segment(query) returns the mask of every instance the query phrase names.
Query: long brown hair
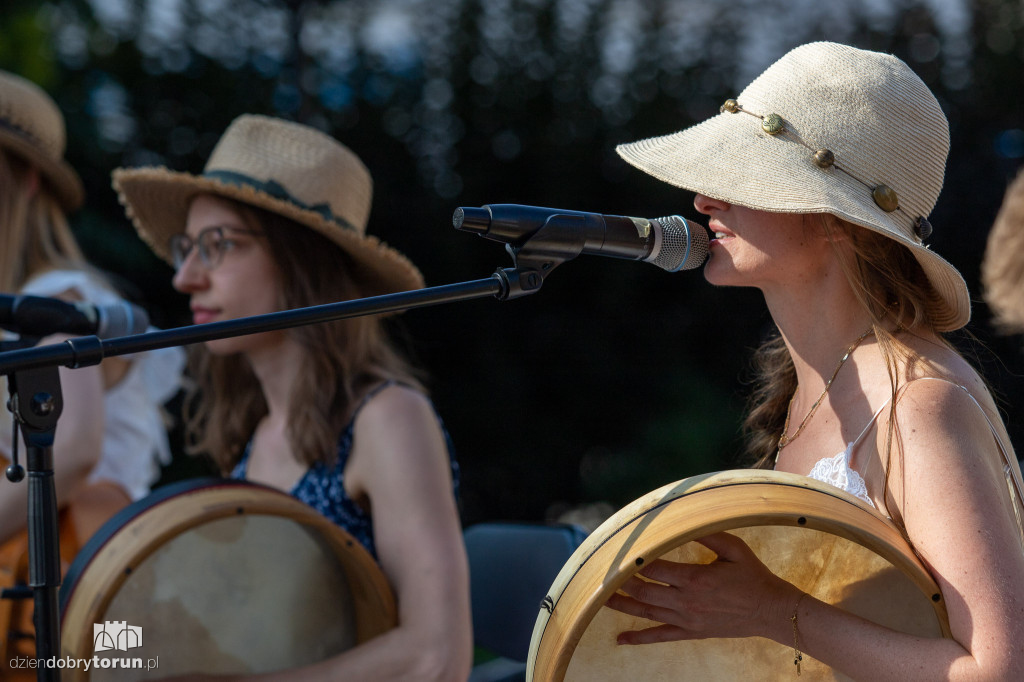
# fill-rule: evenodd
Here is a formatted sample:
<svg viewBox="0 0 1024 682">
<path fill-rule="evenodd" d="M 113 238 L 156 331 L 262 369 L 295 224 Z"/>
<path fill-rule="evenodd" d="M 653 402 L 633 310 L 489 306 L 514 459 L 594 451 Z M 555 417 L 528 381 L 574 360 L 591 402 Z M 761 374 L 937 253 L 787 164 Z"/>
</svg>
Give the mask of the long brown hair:
<svg viewBox="0 0 1024 682">
<path fill-rule="evenodd" d="M 864 310 L 870 315 L 873 331 L 888 370 L 892 399 L 889 404 L 888 432 L 886 438 L 883 500 L 887 495 L 894 446 L 900 447 L 899 429 L 895 417 L 896 397 L 901 385 L 901 364 L 912 366 L 922 360 L 901 340 L 901 334 L 917 329 L 934 327 L 932 311 L 941 306 L 941 299 L 929 282 L 922 268 L 909 250 L 891 239 L 828 214 L 805 216 L 805 220 L 820 219 L 825 233 L 830 239 L 852 289 Z M 776 329 L 754 353 L 754 386 L 743 426 L 746 437 L 746 451 L 756 468 L 773 468 L 790 400 L 798 384 L 793 361 L 781 336 Z M 899 334 L 889 330 L 895 320 Z M 847 243 L 850 248 L 841 248 L 840 243 Z"/>
<path fill-rule="evenodd" d="M 86 265 L 84 256 L 72 233 L 63 209 L 42 178 L 37 176 L 38 185 L 35 191 L 30 188 L 32 183 L 30 165 L 20 157 L 0 149 L 0 217 L 0 292 L 16 292 L 32 277 L 51 268 L 70 268 L 92 270 Z"/>
<path fill-rule="evenodd" d="M 288 331 L 304 350 L 302 364 L 295 368 L 296 379 L 288 419 L 288 436 L 296 457 L 308 466 L 316 462 L 333 463 L 338 437 L 350 418 L 352 410 L 367 390 L 383 381 L 394 380 L 423 390 L 417 374 L 390 340 L 380 316 L 364 316 L 339 321 L 301 326 Z M 243 355 L 215 356 L 199 345 L 191 350 L 189 368 L 193 382 L 186 397 L 184 410 L 188 452 L 209 454 L 223 471 L 228 471 L 237 461 L 267 408 L 260 384 Z M 272 212 L 223 198 L 235 208 L 249 227 L 261 231 L 282 277 L 281 309 L 290 309 L 360 298 L 358 265 L 337 244 L 311 229 Z"/>
</svg>

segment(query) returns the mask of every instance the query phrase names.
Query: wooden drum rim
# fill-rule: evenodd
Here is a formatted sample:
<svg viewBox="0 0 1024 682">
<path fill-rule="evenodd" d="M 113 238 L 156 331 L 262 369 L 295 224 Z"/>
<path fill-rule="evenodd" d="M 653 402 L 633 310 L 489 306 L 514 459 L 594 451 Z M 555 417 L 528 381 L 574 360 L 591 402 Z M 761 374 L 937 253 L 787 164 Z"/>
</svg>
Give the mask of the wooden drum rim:
<svg viewBox="0 0 1024 682">
<path fill-rule="evenodd" d="M 353 536 L 299 500 L 280 490 L 244 481 L 205 478 L 189 480 L 163 487 L 117 514 L 86 544 L 70 568 L 61 593 L 61 655 L 77 658 L 92 656 L 92 625 L 99 620 L 131 573 L 155 551 L 180 534 L 209 522 L 238 515 L 256 516 L 260 515 L 290 519 L 317 533 L 338 557 L 348 578 L 355 608 L 357 642 L 363 642 L 397 625 L 397 610 L 392 589 L 373 557 Z M 86 585 L 93 596 L 82 596 Z"/>
<path fill-rule="evenodd" d="M 608 598 L 644 564 L 686 543 L 717 532 L 752 526 L 793 526 L 827 532 L 857 543 L 887 560 L 907 576 L 932 604 L 943 636 L 949 637 L 948 615 L 937 584 L 892 522 L 857 498 L 837 488 L 803 476 L 767 470 L 720 472 L 684 479 L 658 489 L 632 502 L 603 523 L 574 553 L 557 576 L 541 606 L 532 637 L 527 664 L 527 682 L 562 681 L 578 642 Z M 576 622 L 559 624 L 554 637 L 544 637 L 546 630 L 567 609 Z M 585 566 L 603 568 L 603 579 L 588 581 L 582 576 Z M 673 504 L 685 498 L 687 504 Z"/>
</svg>

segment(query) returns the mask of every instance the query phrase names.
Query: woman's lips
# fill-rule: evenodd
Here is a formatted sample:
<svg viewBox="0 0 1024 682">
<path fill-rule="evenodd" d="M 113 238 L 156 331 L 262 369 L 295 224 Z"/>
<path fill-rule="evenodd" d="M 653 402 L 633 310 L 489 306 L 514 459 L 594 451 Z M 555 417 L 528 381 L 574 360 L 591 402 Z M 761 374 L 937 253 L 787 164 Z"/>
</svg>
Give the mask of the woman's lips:
<svg viewBox="0 0 1024 682">
<path fill-rule="evenodd" d="M 193 316 L 193 324 L 204 324 L 213 321 L 217 315 L 217 311 L 211 309 L 199 308 L 195 308 L 192 310 Z"/>
<path fill-rule="evenodd" d="M 722 231 L 714 231 L 712 235 L 712 239 L 710 240 L 710 244 L 715 244 L 733 238 L 734 236 L 733 234 L 728 232 Z"/>
</svg>

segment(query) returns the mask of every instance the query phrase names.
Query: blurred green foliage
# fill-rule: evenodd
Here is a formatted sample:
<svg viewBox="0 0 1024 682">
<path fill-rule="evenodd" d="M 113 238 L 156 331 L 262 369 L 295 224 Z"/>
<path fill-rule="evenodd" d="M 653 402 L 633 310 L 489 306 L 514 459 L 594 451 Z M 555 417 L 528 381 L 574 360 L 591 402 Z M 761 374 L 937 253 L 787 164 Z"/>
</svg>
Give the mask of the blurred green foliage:
<svg viewBox="0 0 1024 682">
<path fill-rule="evenodd" d="M 374 174 L 376 191 L 370 229 L 417 261 L 431 285 L 476 279 L 510 264 L 500 245 L 451 230 L 451 212 L 458 206 L 519 203 L 629 215 L 696 217 L 690 196 L 633 170 L 615 156 L 615 144 L 681 129 L 716 112 L 718 105 L 793 45 L 824 38 L 895 53 L 910 63 L 937 94 L 951 121 L 953 147 L 943 196 L 934 214 L 933 247 L 961 269 L 978 301 L 970 333 L 956 340 L 977 350 L 980 364 L 1003 396 L 1014 439 L 1020 440 L 1017 413 L 1024 404 L 1019 340 L 994 337 L 976 284 L 985 238 L 1004 191 L 1024 157 L 1024 5 L 1018 0 L 935 3 L 911 0 L 869 2 L 518 0 L 297 1 L 8 0 L 0 11 L 0 66 L 35 79 L 53 95 L 69 119 L 69 160 L 83 174 L 89 205 L 75 217 L 76 230 L 89 254 L 101 266 L 121 276 L 163 327 L 188 323 L 186 301 L 169 288 L 170 271 L 134 236 L 109 185 L 109 171 L 119 165 L 157 164 L 197 173 L 224 127 L 247 111 L 297 119 L 328 131 L 358 152 Z M 413 356 L 429 369 L 434 399 L 454 439 L 463 466 L 464 519 L 539 519 L 577 505 L 601 502 L 615 507 L 676 478 L 737 465 L 747 357 L 771 323 L 756 292 L 711 289 L 697 273 L 669 274 L 645 265 L 585 257 L 559 267 L 537 295 L 510 302 L 481 301 L 408 312 L 396 323 Z M 196 470 L 179 457 L 167 480 Z"/>
</svg>

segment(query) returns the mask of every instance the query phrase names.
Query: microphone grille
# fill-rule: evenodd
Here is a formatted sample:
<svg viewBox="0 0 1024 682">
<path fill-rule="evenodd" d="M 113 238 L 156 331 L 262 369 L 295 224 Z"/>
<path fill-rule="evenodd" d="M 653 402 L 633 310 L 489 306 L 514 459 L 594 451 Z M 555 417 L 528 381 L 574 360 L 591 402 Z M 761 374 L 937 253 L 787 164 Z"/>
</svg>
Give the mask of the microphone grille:
<svg viewBox="0 0 1024 682">
<path fill-rule="evenodd" d="M 670 272 L 697 268 L 706 260 L 709 249 L 709 240 L 707 232 L 701 225 L 694 225 L 695 229 L 691 230 L 690 223 L 680 216 L 675 215 L 654 219 L 662 228 L 657 253 L 645 260 Z"/>
<path fill-rule="evenodd" d="M 116 304 L 97 307 L 99 320 L 96 335 L 101 338 L 110 338 L 133 335 L 145 332 L 148 328 L 149 322 L 148 316 L 145 310 L 138 306 L 127 303 Z"/>
</svg>

